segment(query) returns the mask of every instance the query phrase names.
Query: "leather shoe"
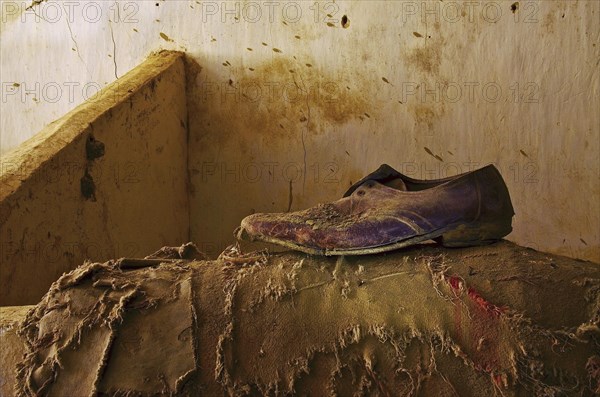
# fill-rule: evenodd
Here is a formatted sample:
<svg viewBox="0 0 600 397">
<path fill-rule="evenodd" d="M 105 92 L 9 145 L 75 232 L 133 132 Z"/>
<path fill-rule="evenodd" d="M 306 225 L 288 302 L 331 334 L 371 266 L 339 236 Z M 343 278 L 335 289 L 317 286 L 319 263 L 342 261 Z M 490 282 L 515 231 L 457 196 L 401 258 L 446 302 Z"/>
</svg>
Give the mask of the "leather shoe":
<svg viewBox="0 0 600 397">
<path fill-rule="evenodd" d="M 456 176 L 437 180 L 417 180 L 404 175 L 385 164 L 349 188 L 342 199 L 300 211 L 288 213 L 257 213 L 243 219 L 237 233 L 239 239 L 273 243 L 310 254 L 321 255 L 359 255 L 385 252 L 432 239 L 450 247 L 480 245 L 496 241 L 510 233 L 514 213 L 508 190 L 498 170 L 492 165 Z"/>
</svg>

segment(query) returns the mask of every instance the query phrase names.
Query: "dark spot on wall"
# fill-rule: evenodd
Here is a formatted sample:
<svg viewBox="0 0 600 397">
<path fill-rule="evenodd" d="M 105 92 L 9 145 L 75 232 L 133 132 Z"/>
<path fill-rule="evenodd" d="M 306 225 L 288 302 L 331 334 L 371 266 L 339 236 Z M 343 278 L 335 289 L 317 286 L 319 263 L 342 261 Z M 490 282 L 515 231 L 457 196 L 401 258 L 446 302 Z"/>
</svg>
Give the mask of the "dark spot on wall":
<svg viewBox="0 0 600 397">
<path fill-rule="evenodd" d="M 428 147 L 424 147 L 424 150 L 431 156 L 437 159 L 438 160 L 443 162 L 443 160 L 439 155 L 435 155 Z"/>
<path fill-rule="evenodd" d="M 268 46 L 268 44 L 264 42 L 260 43 L 264 46 Z"/>
<path fill-rule="evenodd" d="M 297 39 L 301 39 L 301 36 L 297 35 L 293 36 Z"/>
<path fill-rule="evenodd" d="M 172 42 L 173 41 L 169 36 L 162 32 L 159 33 L 159 34 L 162 39 L 168 42 Z"/>
<path fill-rule="evenodd" d="M 420 33 L 416 32 L 413 32 L 413 35 L 418 38 L 422 38 L 423 37 Z"/>
<path fill-rule="evenodd" d="M 344 14 L 341 20 L 341 24 L 343 28 L 348 28 L 350 24 L 349 21 L 348 17 L 345 15 Z"/>
<path fill-rule="evenodd" d="M 159 4 L 160 3 L 155 3 L 155 7 L 156 5 L 158 8 Z"/>
<path fill-rule="evenodd" d="M 92 161 L 103 156 L 105 153 L 105 144 L 97 140 L 91 135 L 90 135 L 86 141 L 86 159 Z"/>
<path fill-rule="evenodd" d="M 529 156 L 522 150 L 520 150 L 520 153 L 527 158 L 529 158 Z"/>
<path fill-rule="evenodd" d="M 330 27 L 335 27 L 335 25 L 333 23 L 329 22 L 327 22 L 327 26 Z"/>
<path fill-rule="evenodd" d="M 312 64 L 308 63 L 306 63 L 307 68 L 308 67 L 312 67 Z"/>
<path fill-rule="evenodd" d="M 388 84 L 391 84 L 387 78 L 383 77 L 382 76 L 382 81 L 383 81 Z"/>
<path fill-rule="evenodd" d="M 249 47 L 246 49 L 249 51 L 253 51 L 253 49 Z"/>
<path fill-rule="evenodd" d="M 86 168 L 84 176 L 80 179 L 80 188 L 82 195 L 84 199 L 92 201 L 96 201 L 95 190 L 95 184 L 92 177 Z"/>
<path fill-rule="evenodd" d="M 513 3 L 510 7 L 510 8 L 514 15 L 515 12 L 516 14 L 516 12 L 519 8 L 519 2 L 517 2 Z"/>
<path fill-rule="evenodd" d="M 254 71 L 256 69 L 249 67 L 251 68 L 247 68 L 251 71 Z"/>
<path fill-rule="evenodd" d="M 583 244 L 588 245 L 586 241 L 582 238 L 580 238 L 580 240 Z"/>
<path fill-rule="evenodd" d="M 283 52 L 281 50 L 277 48 L 273 48 L 272 50 L 274 51 L 272 52 L 281 53 Z"/>
</svg>

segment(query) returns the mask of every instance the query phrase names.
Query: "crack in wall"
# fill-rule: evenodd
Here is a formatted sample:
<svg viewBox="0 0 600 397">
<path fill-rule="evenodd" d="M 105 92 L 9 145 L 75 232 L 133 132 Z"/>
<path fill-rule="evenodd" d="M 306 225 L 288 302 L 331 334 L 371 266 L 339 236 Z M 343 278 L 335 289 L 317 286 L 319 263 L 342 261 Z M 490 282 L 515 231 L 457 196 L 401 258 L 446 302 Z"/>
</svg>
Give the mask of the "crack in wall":
<svg viewBox="0 0 600 397">
<path fill-rule="evenodd" d="M 290 178 L 289 183 L 289 189 L 288 206 L 286 212 L 290 212 L 292 207 L 293 201 L 293 182 Z"/>
<path fill-rule="evenodd" d="M 310 132 L 311 113 L 310 104 L 310 100 L 309 98 L 310 92 L 307 90 L 306 85 L 302 76 L 302 72 L 298 73 L 302 86 L 302 89 L 306 95 L 306 108 L 307 112 L 306 123 L 306 128 L 301 128 L 301 140 L 303 151 L 303 185 L 302 189 L 304 194 L 306 182 L 307 168 L 307 152 L 305 138 L 306 133 Z M 299 89 L 299 87 L 294 76 L 293 77 L 294 83 Z M 297 60 L 295 64 L 298 64 Z"/>
<path fill-rule="evenodd" d="M 113 53 L 112 57 L 114 68 L 114 75 L 117 80 L 118 78 L 118 71 L 116 59 L 116 45 L 112 23 L 113 22 L 109 20 L 109 25 L 111 37 L 112 45 L 113 43 Z M 119 9 L 118 5 L 117 7 L 117 11 Z"/>
<path fill-rule="evenodd" d="M 86 63 L 83 59 L 80 53 L 80 50 L 77 42 L 74 37 L 73 33 L 72 28 L 69 21 L 69 17 L 65 18 L 65 19 L 70 35 L 70 37 L 75 46 L 75 49 L 78 57 L 84 66 L 87 72 L 88 77 L 91 76 L 90 70 L 89 69 Z"/>
</svg>

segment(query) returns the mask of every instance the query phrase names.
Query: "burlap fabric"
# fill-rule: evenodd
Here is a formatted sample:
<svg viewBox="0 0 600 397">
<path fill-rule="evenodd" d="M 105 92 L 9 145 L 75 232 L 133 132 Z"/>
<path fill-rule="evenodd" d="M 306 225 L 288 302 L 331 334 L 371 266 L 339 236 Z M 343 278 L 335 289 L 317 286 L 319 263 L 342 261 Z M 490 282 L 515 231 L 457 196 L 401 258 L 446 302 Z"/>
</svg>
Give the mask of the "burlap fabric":
<svg viewBox="0 0 600 397">
<path fill-rule="evenodd" d="M 215 261 L 173 259 L 168 263 L 126 270 L 120 262 L 89 263 L 60 278 L 20 325 L 18 334 L 25 345 L 25 356 L 15 364 L 10 357 L 1 364 L 17 370 L 14 390 L 17 395 L 85 396 L 96 395 L 145 396 L 160 394 L 199 396 L 242 395 L 435 396 L 592 395 L 600 392 L 600 265 L 529 250 L 504 241 L 490 246 L 447 250 L 433 245 L 373 256 L 326 258 L 294 253 L 241 256 L 234 251 Z"/>
</svg>

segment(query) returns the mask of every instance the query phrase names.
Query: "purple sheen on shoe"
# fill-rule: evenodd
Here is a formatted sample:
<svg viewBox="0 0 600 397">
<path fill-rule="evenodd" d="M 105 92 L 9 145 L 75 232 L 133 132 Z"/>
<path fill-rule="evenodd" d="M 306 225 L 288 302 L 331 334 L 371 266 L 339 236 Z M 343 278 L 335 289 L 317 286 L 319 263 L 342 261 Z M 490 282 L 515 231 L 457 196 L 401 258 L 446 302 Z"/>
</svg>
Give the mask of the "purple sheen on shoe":
<svg viewBox="0 0 600 397">
<path fill-rule="evenodd" d="M 396 171 L 388 167 L 380 175 L 387 186 L 378 182 L 377 174 L 375 180 L 368 179 L 352 190 L 350 195 L 334 202 L 315 206 L 305 210 L 288 213 L 254 214 L 243 219 L 239 234 L 240 238 L 270 242 L 309 253 L 340 255 L 345 254 L 361 254 L 385 251 L 428 239 L 441 238 L 452 246 L 464 244 L 471 245 L 497 240 L 511 231 L 511 220 L 514 213 L 506 187 L 498 171 L 492 166 L 454 177 L 430 182 L 408 179 L 401 184 L 390 176 Z M 417 186 L 417 190 L 400 190 L 393 187 L 409 188 Z"/>
</svg>

